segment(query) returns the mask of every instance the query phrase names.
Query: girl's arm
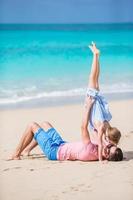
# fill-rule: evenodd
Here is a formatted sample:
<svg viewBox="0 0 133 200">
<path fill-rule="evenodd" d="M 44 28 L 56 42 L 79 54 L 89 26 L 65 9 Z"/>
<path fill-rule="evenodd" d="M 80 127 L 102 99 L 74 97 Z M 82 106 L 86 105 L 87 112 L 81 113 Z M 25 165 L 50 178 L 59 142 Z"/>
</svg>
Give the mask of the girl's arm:
<svg viewBox="0 0 133 200">
<path fill-rule="evenodd" d="M 102 142 L 103 132 L 101 129 L 98 131 L 98 155 L 99 161 L 102 161 L 103 160 L 102 156 L 103 146 Z"/>
<path fill-rule="evenodd" d="M 81 129 L 82 139 L 85 144 L 88 144 L 86 143 L 90 142 L 90 138 L 88 129 L 88 125 L 90 113 L 91 108 L 94 101 L 94 99 L 89 96 L 87 97 L 86 97 L 84 109 L 82 122 Z"/>
</svg>

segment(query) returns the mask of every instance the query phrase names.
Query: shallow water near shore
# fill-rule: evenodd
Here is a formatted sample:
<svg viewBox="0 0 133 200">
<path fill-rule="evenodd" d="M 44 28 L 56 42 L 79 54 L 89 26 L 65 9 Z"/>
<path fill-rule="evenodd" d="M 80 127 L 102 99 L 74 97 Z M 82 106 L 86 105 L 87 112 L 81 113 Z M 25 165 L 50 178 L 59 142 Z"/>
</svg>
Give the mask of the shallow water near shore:
<svg viewBox="0 0 133 200">
<path fill-rule="evenodd" d="M 101 73 L 100 80 L 102 93 L 110 99 L 131 98 L 133 98 L 133 59 L 132 55 L 133 49 L 133 24 L 83 24 L 76 24 L 72 25 L 68 24 L 34 25 L 0 25 L 0 72 L 1 76 L 0 81 L 0 108 L 23 106 L 46 105 L 50 104 L 50 102 L 56 104 L 68 102 L 79 102 L 83 99 L 86 89 L 92 59 L 92 55 L 87 46 L 93 39 L 96 42 L 101 51 L 101 56 L 100 60 L 101 66 Z"/>
</svg>

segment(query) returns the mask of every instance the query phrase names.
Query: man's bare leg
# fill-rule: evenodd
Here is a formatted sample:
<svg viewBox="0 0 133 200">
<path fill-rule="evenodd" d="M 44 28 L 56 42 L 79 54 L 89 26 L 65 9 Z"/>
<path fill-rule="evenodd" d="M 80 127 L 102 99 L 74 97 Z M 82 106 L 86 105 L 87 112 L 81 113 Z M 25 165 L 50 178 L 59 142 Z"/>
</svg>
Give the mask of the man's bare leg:
<svg viewBox="0 0 133 200">
<path fill-rule="evenodd" d="M 16 149 L 14 153 L 11 157 L 10 159 L 13 160 L 20 159 L 20 156 L 22 152 L 31 142 L 34 136 L 34 132 L 35 134 L 40 127 L 37 123 L 34 122 L 29 125 L 28 126 L 25 131 Z"/>
<path fill-rule="evenodd" d="M 46 131 L 51 128 L 53 128 L 53 127 L 49 122 L 45 121 L 40 124 L 41 128 L 45 129 L 43 130 Z"/>
<path fill-rule="evenodd" d="M 34 138 L 33 138 L 30 144 L 26 147 L 22 153 L 22 155 L 24 155 L 29 156 L 31 151 L 35 148 L 38 144 Z"/>
<path fill-rule="evenodd" d="M 89 85 L 87 85 L 91 88 L 94 88 L 98 90 L 99 90 L 99 79 L 98 81 L 99 77 L 100 70 L 99 67 L 99 53 L 100 53 L 95 44 L 95 43 L 92 42 L 92 45 L 89 45 L 89 47 L 93 54 L 93 58 L 91 70 L 89 78 Z"/>
<path fill-rule="evenodd" d="M 22 153 L 24 155 L 25 155 L 29 156 L 31 151 L 39 144 L 34 140 L 36 139 L 33 138 L 30 144 L 26 147 Z M 42 122 L 40 125 L 40 127 L 44 129 L 44 131 L 47 131 L 48 129 L 54 127 L 48 122 Z"/>
</svg>

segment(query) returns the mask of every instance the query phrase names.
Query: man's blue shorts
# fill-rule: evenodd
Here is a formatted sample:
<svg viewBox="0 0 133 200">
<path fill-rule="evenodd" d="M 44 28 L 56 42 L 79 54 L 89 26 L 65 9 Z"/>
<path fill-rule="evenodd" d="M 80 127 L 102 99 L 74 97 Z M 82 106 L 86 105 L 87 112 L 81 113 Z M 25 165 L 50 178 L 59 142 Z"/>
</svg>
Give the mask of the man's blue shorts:
<svg viewBox="0 0 133 200">
<path fill-rule="evenodd" d="M 57 160 L 57 153 L 58 149 L 61 144 L 65 143 L 65 142 L 54 128 L 51 128 L 46 131 L 43 130 L 45 129 L 39 128 L 37 132 L 34 134 L 34 138 L 37 142 L 40 147 L 49 160 Z"/>
</svg>

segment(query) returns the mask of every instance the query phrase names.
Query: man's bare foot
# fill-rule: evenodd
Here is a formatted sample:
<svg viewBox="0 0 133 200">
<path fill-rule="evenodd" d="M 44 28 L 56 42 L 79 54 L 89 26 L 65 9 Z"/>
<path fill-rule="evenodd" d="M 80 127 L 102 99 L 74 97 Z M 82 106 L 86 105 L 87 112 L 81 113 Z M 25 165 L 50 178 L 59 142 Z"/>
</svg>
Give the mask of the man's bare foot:
<svg viewBox="0 0 133 200">
<path fill-rule="evenodd" d="M 21 155 L 24 156 L 30 156 L 30 151 L 28 150 L 24 150 Z"/>
<path fill-rule="evenodd" d="M 16 151 L 7 159 L 8 161 L 13 160 L 20 160 L 20 158 L 21 160 L 20 155 L 18 151 Z"/>
<path fill-rule="evenodd" d="M 100 53 L 99 49 L 97 49 L 96 45 L 93 41 L 91 44 L 91 45 L 88 46 L 92 52 L 93 54 L 97 55 L 101 54 Z"/>
<path fill-rule="evenodd" d="M 12 156 L 6 159 L 7 161 L 14 160 L 20 160 L 21 159 L 20 156 Z"/>
</svg>

